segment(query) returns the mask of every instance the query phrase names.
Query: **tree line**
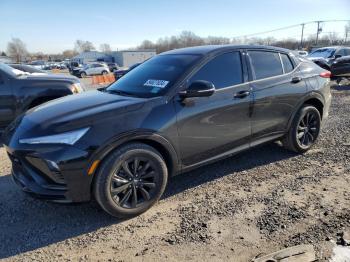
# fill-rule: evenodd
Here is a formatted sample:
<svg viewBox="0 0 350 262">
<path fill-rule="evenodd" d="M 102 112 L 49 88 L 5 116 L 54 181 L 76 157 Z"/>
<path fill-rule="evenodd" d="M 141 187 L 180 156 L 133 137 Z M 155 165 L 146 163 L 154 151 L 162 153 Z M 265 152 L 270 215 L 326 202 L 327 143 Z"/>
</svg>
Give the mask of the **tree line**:
<svg viewBox="0 0 350 262">
<path fill-rule="evenodd" d="M 346 45 L 350 43 L 350 22 L 345 28 L 345 38 L 341 37 L 339 33 L 333 32 L 324 33 L 316 39 L 316 34 L 308 35 L 303 39 L 298 40 L 294 38 L 290 38 L 279 40 L 273 37 L 249 37 L 231 38 L 216 36 L 201 37 L 190 31 L 183 31 L 178 35 L 160 38 L 156 41 L 145 40 L 135 48 L 139 50 L 146 49 L 154 49 L 157 53 L 161 53 L 170 50 L 174 49 L 194 46 L 209 45 L 240 44 L 245 44 L 268 45 L 286 48 L 293 50 L 305 50 L 310 51 L 313 46 L 314 48 L 317 41 L 317 46 Z M 30 60 L 54 60 L 71 58 L 79 53 L 97 50 L 92 42 L 83 40 L 76 40 L 74 43 L 74 48 L 65 50 L 61 53 L 57 54 L 44 54 L 43 52 L 29 53 L 24 42 L 18 38 L 14 38 L 8 43 L 6 53 L 0 51 L 2 55 L 6 54 L 18 62 Z M 111 45 L 104 43 L 99 46 L 99 51 L 107 53 L 112 51 Z"/>
<path fill-rule="evenodd" d="M 73 57 L 80 53 L 84 52 L 93 51 L 97 51 L 93 43 L 89 41 L 80 40 L 76 40 L 74 44 L 74 48 L 65 50 L 61 53 L 49 54 L 41 52 L 28 52 L 26 45 L 21 39 L 17 38 L 12 38 L 8 43 L 6 52 L 0 51 L 0 56 L 8 56 L 12 58 L 17 62 L 29 61 L 36 60 L 43 60 L 50 61 L 68 59 Z M 104 43 L 99 46 L 99 51 L 104 52 L 111 52 L 112 50 L 109 44 Z"/>
<path fill-rule="evenodd" d="M 316 34 L 307 36 L 303 41 L 294 38 L 290 38 L 279 40 L 273 37 L 266 37 L 232 38 L 208 36 L 204 38 L 196 35 L 192 32 L 188 31 L 183 31 L 180 35 L 175 36 L 160 38 L 157 41 L 153 42 L 149 40 L 144 40 L 138 47 L 138 49 L 155 49 L 157 53 L 179 48 L 204 45 L 212 45 L 235 44 L 242 44 L 269 45 L 295 50 L 305 50 L 309 51 L 316 46 Z M 337 32 L 330 32 L 320 36 L 317 42 L 317 47 L 336 45 L 344 45 L 349 44 L 350 41 L 341 37 Z M 350 25 L 349 27 L 349 39 L 350 37 Z"/>
</svg>

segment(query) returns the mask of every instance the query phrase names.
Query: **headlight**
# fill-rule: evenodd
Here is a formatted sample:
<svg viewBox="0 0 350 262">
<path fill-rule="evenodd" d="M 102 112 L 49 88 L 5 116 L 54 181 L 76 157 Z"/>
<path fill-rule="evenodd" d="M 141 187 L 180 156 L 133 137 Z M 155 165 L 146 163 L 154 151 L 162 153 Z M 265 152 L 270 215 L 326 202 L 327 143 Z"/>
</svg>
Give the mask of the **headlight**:
<svg viewBox="0 0 350 262">
<path fill-rule="evenodd" d="M 29 138 L 21 139 L 20 138 L 19 143 L 26 144 L 65 144 L 72 145 L 76 143 L 80 138 L 86 134 L 89 129 L 90 128 L 84 128 L 77 130 L 63 133 L 55 135 L 38 137 L 34 138 Z"/>
<path fill-rule="evenodd" d="M 73 94 L 75 94 L 80 93 L 84 91 L 84 89 L 81 84 L 82 83 L 75 83 L 71 85 L 70 88 Z"/>
</svg>

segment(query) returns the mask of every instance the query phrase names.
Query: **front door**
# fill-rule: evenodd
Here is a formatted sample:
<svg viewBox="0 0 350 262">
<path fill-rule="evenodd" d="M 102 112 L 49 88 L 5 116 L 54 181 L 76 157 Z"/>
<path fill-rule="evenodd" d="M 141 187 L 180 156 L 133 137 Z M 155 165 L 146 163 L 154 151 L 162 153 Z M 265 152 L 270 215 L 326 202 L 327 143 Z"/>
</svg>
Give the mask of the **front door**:
<svg viewBox="0 0 350 262">
<path fill-rule="evenodd" d="M 193 81 L 200 80 L 205 80 L 213 83 L 217 91 L 212 96 L 208 97 L 187 98 L 183 101 L 178 97 L 175 101 L 175 106 L 177 113 L 177 120 L 179 136 L 179 143 L 183 165 L 190 166 L 227 153 L 235 149 L 242 147 L 248 147 L 251 134 L 249 111 L 252 98 L 249 85 L 244 83 L 241 54 L 237 51 L 223 54 L 216 56 L 201 67 L 188 81 L 188 87 Z"/>
</svg>

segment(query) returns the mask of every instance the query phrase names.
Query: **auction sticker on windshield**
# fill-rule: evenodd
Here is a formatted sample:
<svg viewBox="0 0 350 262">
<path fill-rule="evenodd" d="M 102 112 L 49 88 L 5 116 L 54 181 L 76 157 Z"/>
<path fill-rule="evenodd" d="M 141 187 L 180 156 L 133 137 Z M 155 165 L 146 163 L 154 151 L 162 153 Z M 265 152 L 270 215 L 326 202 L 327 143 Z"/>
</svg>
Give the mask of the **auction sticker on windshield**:
<svg viewBox="0 0 350 262">
<path fill-rule="evenodd" d="M 165 88 L 169 82 L 170 81 L 162 80 L 158 80 L 150 79 L 145 82 L 144 86 L 156 87 L 161 88 Z"/>
</svg>

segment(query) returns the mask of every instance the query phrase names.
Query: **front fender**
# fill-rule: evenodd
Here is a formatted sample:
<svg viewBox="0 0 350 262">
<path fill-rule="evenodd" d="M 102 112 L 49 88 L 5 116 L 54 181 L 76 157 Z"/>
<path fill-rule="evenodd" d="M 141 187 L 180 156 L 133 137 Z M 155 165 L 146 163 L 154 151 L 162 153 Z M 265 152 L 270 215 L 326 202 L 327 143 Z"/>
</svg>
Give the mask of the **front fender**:
<svg viewBox="0 0 350 262">
<path fill-rule="evenodd" d="M 109 140 L 97 149 L 94 154 L 93 153 L 88 162 L 89 163 L 87 169 L 97 160 L 102 160 L 118 147 L 124 144 L 132 142 L 140 141 L 147 141 L 154 142 L 162 146 L 167 152 L 170 158 L 172 169 L 170 176 L 176 174 L 181 170 L 178 170 L 179 163 L 179 159 L 176 151 L 172 144 L 165 138 L 161 135 L 151 131 L 147 130 L 137 130 L 129 132 L 116 136 Z M 96 174 L 96 169 L 92 175 L 92 176 Z"/>
</svg>

